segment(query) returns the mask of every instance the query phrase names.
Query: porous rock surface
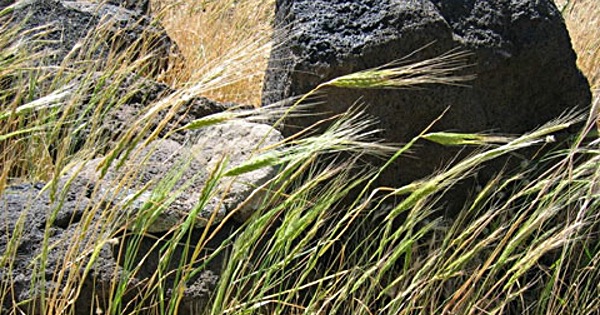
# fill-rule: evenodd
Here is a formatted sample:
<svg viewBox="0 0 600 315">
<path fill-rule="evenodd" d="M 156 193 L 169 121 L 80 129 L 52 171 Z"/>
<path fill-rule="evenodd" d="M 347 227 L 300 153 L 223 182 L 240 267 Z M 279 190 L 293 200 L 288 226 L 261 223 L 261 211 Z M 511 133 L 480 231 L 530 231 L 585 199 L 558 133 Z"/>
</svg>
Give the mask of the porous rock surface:
<svg viewBox="0 0 600 315">
<path fill-rule="evenodd" d="M 239 166 L 262 153 L 266 153 L 269 147 L 275 145 L 283 140 L 282 134 L 271 126 L 264 124 L 247 122 L 242 120 L 234 120 L 229 122 L 201 129 L 197 132 L 197 139 L 191 150 L 196 160 L 210 170 L 215 169 L 220 162 L 226 159 L 226 170 Z M 246 221 L 262 203 L 268 189 L 272 189 L 273 187 L 261 187 L 278 174 L 278 166 L 267 166 L 223 180 L 219 185 L 219 191 L 226 192 L 223 202 L 229 212 L 235 210 L 234 218 L 241 222 Z"/>
<path fill-rule="evenodd" d="M 103 148 L 96 145 L 95 149 L 99 154 L 103 154 L 114 147 L 116 141 L 122 138 L 123 134 L 129 132 L 132 126 L 141 125 L 140 119 L 151 104 L 155 104 L 158 100 L 176 95 L 177 91 L 162 83 L 132 73 L 121 79 L 117 80 L 98 72 L 94 78 L 76 78 L 70 83 L 76 89 L 83 89 L 88 91 L 83 95 L 93 95 L 93 91 L 107 95 L 112 95 L 100 106 L 93 106 L 91 99 L 84 99 L 76 110 L 80 113 L 74 113 L 80 121 L 89 121 L 96 115 L 95 120 L 102 124 L 94 127 L 96 134 L 92 134 L 89 125 L 84 128 L 79 128 L 73 137 L 77 143 L 73 143 L 73 150 L 77 151 L 88 141 L 93 137 L 107 140 Z M 157 112 L 149 122 L 145 122 L 148 130 L 153 131 L 160 128 L 159 137 L 164 137 L 169 133 L 169 138 L 181 144 L 190 140 L 190 133 L 183 129 L 170 134 L 175 129 L 180 128 L 197 119 L 216 113 L 244 107 L 233 103 L 223 103 L 199 96 L 193 97 L 181 104 L 167 121 L 163 121 L 172 108 L 168 106 Z M 140 131 L 132 136 L 137 136 Z"/>
<path fill-rule="evenodd" d="M 8 6 L 14 4 L 15 0 L 0 0 L 0 10 L 3 9 Z"/>
<path fill-rule="evenodd" d="M 153 53 L 156 57 L 148 63 L 147 73 L 155 74 L 167 69 L 169 64 L 169 58 L 178 55 L 178 49 L 174 42 L 169 38 L 165 30 L 148 16 L 144 15 L 135 5 L 121 6 L 105 3 L 97 3 L 85 1 L 51 0 L 29 0 L 17 2 L 12 12 L 3 17 L 14 23 L 21 23 L 23 30 L 34 30 L 27 35 L 28 39 L 33 38 L 44 41 L 43 48 L 49 55 L 45 62 L 52 65 L 57 65 L 64 61 L 67 56 L 72 60 L 82 51 L 90 48 L 84 44 L 78 51 L 73 51 L 74 47 L 97 35 L 102 36 L 103 44 L 97 45 L 92 51 L 95 58 L 101 61 L 106 61 L 111 51 L 121 52 L 128 49 L 142 53 Z M 139 56 L 134 53 L 127 55 L 133 60 Z M 84 53 L 83 59 L 89 59 L 88 55 Z"/>
<path fill-rule="evenodd" d="M 306 93 L 321 83 L 342 75 L 383 65 L 402 58 L 426 46 L 407 60 L 417 61 L 441 55 L 453 49 L 463 50 L 472 53 L 467 62 L 470 66 L 459 73 L 477 75 L 474 80 L 466 82 L 470 87 L 427 85 L 417 89 L 359 90 L 328 88 L 319 97 L 313 111 L 321 115 L 296 117 L 287 120 L 284 134 L 289 135 L 323 118 L 345 111 L 358 100 L 366 106 L 366 112 L 378 120 L 382 138 L 393 143 L 407 143 L 449 108 L 448 112 L 436 123 L 431 131 L 475 132 L 490 131 L 513 134 L 529 131 L 575 107 L 584 108 L 590 105 L 589 83 L 576 67 L 576 57 L 560 12 L 551 0 L 469 0 L 449 1 L 435 0 L 413 1 L 381 0 L 277 0 L 275 24 L 281 29 L 275 37 L 277 48 L 272 51 L 263 91 L 263 104 L 270 104 Z M 419 141 L 410 156 L 401 158 L 381 176 L 379 184 L 397 186 L 429 175 L 456 155 L 458 150 Z"/>
<path fill-rule="evenodd" d="M 101 221 L 106 215 L 82 194 L 75 196 L 66 194 L 64 199 L 51 199 L 48 190 L 42 190 L 43 184 L 21 184 L 8 187 L 0 197 L 0 252 L 7 257 L 15 257 L 9 261 L 4 260 L 0 269 L 0 287 L 12 289 L 4 292 L 0 310 L 1 314 L 44 314 L 39 299 L 42 288 L 46 295 L 65 300 L 73 287 L 66 287 L 68 277 L 74 277 L 82 288 L 71 307 L 75 314 L 90 314 L 90 310 L 107 311 L 111 290 L 122 280 L 127 280 L 126 293 L 122 302 L 124 312 L 140 303 L 148 303 L 135 300 L 143 290 L 144 285 L 156 271 L 160 260 L 159 249 L 165 242 L 154 237 L 142 237 L 130 263 L 141 268 L 136 273 L 126 272 L 122 251 L 136 242 L 131 235 L 117 234 L 113 237 Z M 218 255 L 205 265 L 204 269 L 187 282 L 181 310 L 188 313 L 204 307 L 216 285 L 222 262 L 223 256 Z M 228 223 L 207 245 L 207 249 L 217 247 L 228 235 L 234 226 Z M 178 246 L 165 273 L 175 270 L 186 255 L 183 246 Z M 175 285 L 175 276 L 168 276 L 163 284 L 168 288 Z M 192 233 L 192 243 L 202 239 L 202 230 Z M 95 246 L 99 246 L 93 263 L 85 273 Z M 66 312 L 67 308 L 55 304 L 54 312 Z M 35 304 L 36 313 L 32 313 L 30 308 Z M 41 250 L 45 247 L 49 249 L 44 255 Z M 204 255 L 211 254 L 205 250 Z M 197 264 L 205 263 L 199 260 Z M 170 296 L 167 291 L 166 298 Z"/>
<path fill-rule="evenodd" d="M 74 305 L 75 314 L 89 314 L 90 309 L 107 310 L 111 290 L 120 279 L 127 278 L 127 292 L 123 302 L 131 307 L 143 302 L 136 299 L 156 272 L 162 255 L 159 251 L 165 241 L 156 237 L 131 234 L 133 227 L 145 214 L 146 232 L 160 236 L 185 220 L 199 203 L 209 175 L 220 161 L 227 161 L 225 170 L 238 166 L 260 153 L 258 149 L 268 147 L 282 140 L 281 133 L 267 125 L 238 121 L 233 121 L 203 129 L 193 134 L 193 144 L 183 145 L 171 139 L 154 140 L 147 145 L 140 144 L 128 155 L 114 160 L 105 175 L 101 176 L 101 158 L 73 165 L 70 171 L 59 179 L 55 191 L 52 185 L 36 184 L 18 184 L 7 187 L 0 196 L 0 251 L 6 259 L 0 267 L 0 287 L 11 288 L 11 293 L 3 298 L 1 311 L 16 312 L 17 308 L 26 312 L 39 297 L 40 292 L 64 294 L 69 277 L 76 277 L 82 286 Z M 198 212 L 191 238 L 192 245 L 201 241 L 207 222 L 218 223 L 230 211 L 236 211 L 234 218 L 241 222 L 247 219 L 261 203 L 266 187 L 260 187 L 278 174 L 276 166 L 269 166 L 235 177 L 227 177 L 218 182 L 207 203 Z M 219 278 L 224 256 L 219 254 L 208 262 L 196 261 L 198 265 L 206 263 L 186 284 L 181 306 L 181 311 L 193 313 L 206 306 Z M 206 246 L 203 255 L 208 257 L 239 224 L 234 221 L 221 222 L 215 235 Z M 180 260 L 191 252 L 179 245 L 165 273 L 180 268 Z M 123 254 L 128 247 L 134 254 L 130 266 L 142 266 L 134 275 L 125 271 L 126 265 Z M 147 213 L 162 205 L 161 213 L 152 221 L 148 220 Z M 173 288 L 176 284 L 175 273 L 165 279 L 165 288 Z M 94 246 L 97 250 L 97 255 L 88 267 Z M 45 257 L 41 256 L 47 244 L 52 244 Z M 209 235 L 217 228 L 210 226 Z M 35 304 L 39 313 L 40 304 L 38 300 Z M 167 299 L 172 292 L 167 290 Z M 172 179 L 172 185 L 165 184 Z"/>
<path fill-rule="evenodd" d="M 112 5 L 121 6 L 131 11 L 134 11 L 143 14 L 149 14 L 150 12 L 150 0 L 109 0 L 104 2 Z"/>
<path fill-rule="evenodd" d="M 148 226 L 148 232 L 165 232 L 181 222 L 197 207 L 210 178 L 210 174 L 215 171 L 221 161 L 226 161 L 225 171 L 246 162 L 262 148 L 270 146 L 282 140 L 281 133 L 268 125 L 238 121 L 233 121 L 204 128 L 193 136 L 193 145 L 190 147 L 169 139 L 156 140 L 146 145 L 142 143 L 132 150 L 130 154 L 114 161 L 102 177 L 100 168 L 103 158 L 98 158 L 80 165 L 73 166 L 71 172 L 62 178 L 62 186 L 70 186 L 69 190 L 77 193 L 88 191 L 91 199 L 97 202 L 108 203 L 112 207 L 123 210 L 125 216 L 138 215 L 151 204 L 162 204 L 164 208 L 156 220 Z M 223 178 L 204 206 L 198 210 L 195 222 L 196 228 L 204 227 L 211 219 L 213 223 L 220 222 L 228 212 L 235 211 L 235 218 L 242 222 L 259 206 L 265 191 L 261 186 L 276 176 L 277 166 L 265 166 L 265 167 L 234 177 Z M 172 185 L 165 184 L 170 180 L 174 181 Z"/>
</svg>

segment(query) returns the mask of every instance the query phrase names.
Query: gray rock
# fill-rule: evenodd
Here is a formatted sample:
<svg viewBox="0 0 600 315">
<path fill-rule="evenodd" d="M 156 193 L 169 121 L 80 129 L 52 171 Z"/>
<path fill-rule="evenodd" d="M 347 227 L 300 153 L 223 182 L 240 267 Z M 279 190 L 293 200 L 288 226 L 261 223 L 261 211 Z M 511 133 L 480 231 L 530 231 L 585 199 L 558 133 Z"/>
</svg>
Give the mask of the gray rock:
<svg viewBox="0 0 600 315">
<path fill-rule="evenodd" d="M 72 167 L 72 171 L 61 179 L 61 187 L 65 187 L 69 182 L 69 191 L 76 195 L 85 190 L 95 203 L 104 203 L 121 210 L 124 217 L 135 217 L 156 209 L 150 205 L 164 205 L 154 222 L 148 225 L 147 232 L 164 232 L 182 222 L 198 207 L 204 189 L 208 182 L 210 174 L 214 171 L 222 159 L 227 158 L 226 170 L 238 166 L 247 161 L 261 148 L 270 146 L 282 140 L 281 134 L 271 126 L 240 121 L 233 121 L 204 128 L 193 136 L 197 139 L 190 148 L 169 139 L 155 140 L 145 147 L 141 144 L 135 147 L 128 156 L 124 156 L 112 163 L 103 177 L 99 167 L 104 159 L 100 158 Z M 221 180 L 207 202 L 199 211 L 194 223 L 196 228 L 204 227 L 211 219 L 213 223 L 219 222 L 231 211 L 236 211 L 234 218 L 241 222 L 245 221 L 260 205 L 264 198 L 267 187 L 260 187 L 276 176 L 278 170 L 276 166 L 267 166 L 236 177 L 226 177 Z"/>
<path fill-rule="evenodd" d="M 62 182 L 66 182 L 73 178 L 74 182 L 70 185 L 69 190 L 78 193 L 84 189 L 92 192 L 91 199 L 97 202 L 107 203 L 112 207 L 122 210 L 124 217 L 148 216 L 148 211 L 156 211 L 158 206 L 162 206 L 157 218 L 147 228 L 147 232 L 162 232 L 167 231 L 183 221 L 198 205 L 205 185 L 208 179 L 208 173 L 204 165 L 195 160 L 188 149 L 174 141 L 165 139 L 155 141 L 145 147 L 141 144 L 134 148 L 129 156 L 113 162 L 103 177 L 98 169 L 104 158 L 98 158 L 81 165 L 74 166 L 74 171 L 63 178 Z M 204 227 L 213 216 L 214 222 L 219 222 L 226 214 L 226 209 L 217 197 L 213 195 L 204 207 L 199 210 L 195 223 L 195 227 Z"/>
<path fill-rule="evenodd" d="M 139 53 L 148 54 L 153 53 L 155 58 L 148 61 L 147 68 L 143 70 L 149 74 L 156 74 L 167 69 L 169 64 L 169 58 L 179 55 L 177 47 L 161 26 L 153 22 L 149 17 L 119 6 L 81 1 L 53 0 L 29 0 L 18 3 L 13 11 L 6 17 L 13 23 L 22 23 L 23 29 L 28 30 L 36 30 L 26 36 L 44 40 L 42 47 L 49 55 L 45 63 L 52 65 L 59 65 L 74 47 L 88 38 L 98 35 L 102 36 L 93 50 L 94 55 L 101 63 L 105 62 L 111 50 L 119 52 L 129 49 L 135 52 L 127 56 L 133 60 L 139 57 Z M 39 28 L 48 25 L 47 29 Z M 87 45 L 81 49 L 85 51 Z M 84 55 L 84 59 L 90 58 Z"/>
<path fill-rule="evenodd" d="M 198 139 L 191 150 L 197 160 L 212 171 L 222 159 L 227 158 L 227 170 L 236 167 L 256 156 L 260 153 L 259 149 L 269 147 L 283 140 L 281 133 L 268 125 L 236 120 L 202 129 L 198 132 Z M 264 189 L 257 189 L 275 177 L 278 171 L 278 166 L 265 166 L 265 167 L 231 178 L 226 178 L 219 184 L 219 190 L 227 194 L 223 201 L 229 212 L 237 208 L 234 218 L 241 222 L 246 221 L 262 203 L 266 190 L 273 187 L 264 187 Z"/>
<path fill-rule="evenodd" d="M 173 95 L 176 91 L 162 83 L 133 74 L 128 75 L 122 80 L 118 80 L 97 74 L 93 79 L 73 80 L 73 84 L 76 88 L 89 90 L 85 95 L 94 95 L 94 91 L 101 94 L 111 95 L 109 99 L 105 101 L 101 113 L 95 112 L 98 108 L 88 99 L 83 99 L 76 113 L 72 113 L 78 121 L 75 125 L 79 126 L 88 121 L 85 128 L 79 128 L 74 137 L 77 143 L 73 143 L 73 151 L 79 150 L 85 142 L 95 138 L 104 139 L 105 148 L 95 147 L 98 154 L 103 154 L 114 147 L 115 143 L 134 125 L 141 125 L 140 118 L 149 105 L 163 98 Z M 233 103 L 221 103 L 202 97 L 194 97 L 178 108 L 177 112 L 162 127 L 159 137 L 165 136 L 171 131 L 202 117 L 240 106 Z M 158 112 L 155 118 L 149 122 L 148 130 L 152 131 L 156 130 L 167 115 L 170 108 Z M 187 132 L 182 130 L 170 135 L 170 139 L 182 144 L 191 139 Z M 88 124 L 92 119 L 101 125 L 92 127 Z M 91 135 L 92 129 L 96 133 Z M 87 84 L 83 88 L 82 84 Z"/>
<path fill-rule="evenodd" d="M 582 108 L 589 106 L 591 97 L 588 82 L 575 65 L 576 57 L 560 13 L 551 0 L 471 0 L 449 1 L 434 0 L 416 1 L 369 0 L 277 0 L 275 25 L 283 26 L 278 37 L 280 47 L 272 52 L 263 90 L 263 105 L 270 104 L 306 93 L 321 83 L 342 75 L 379 66 L 404 57 L 426 46 L 409 59 L 415 61 L 438 56 L 453 49 L 465 50 L 472 53 L 467 63 L 472 65 L 461 73 L 477 75 L 468 88 L 452 86 L 423 86 L 419 89 L 381 90 L 357 90 L 328 88 L 313 109 L 315 113 L 337 114 L 345 111 L 359 99 L 365 103 L 367 113 L 378 119 L 383 130 L 380 136 L 391 143 L 405 143 L 417 135 L 449 107 L 448 111 L 431 131 L 475 132 L 490 131 L 513 134 L 529 131 L 558 116 L 575 106 Z M 379 184 L 397 186 L 429 175 L 454 157 L 457 151 L 422 141 L 407 158 L 402 158 L 384 173 Z M 326 115 L 315 115 L 287 119 L 284 134 L 288 135 L 308 126 Z"/>
<path fill-rule="evenodd" d="M 122 303 L 124 313 L 131 311 L 130 307 L 149 302 L 136 300 L 161 263 L 160 248 L 164 246 L 164 241 L 151 237 L 114 233 L 104 220 L 107 216 L 83 194 L 67 194 L 62 202 L 51 199 L 48 191 L 42 191 L 43 184 L 34 185 L 24 184 L 9 186 L 0 196 L 0 286 L 12 289 L 1 296 L 0 307 L 2 313 L 46 314 L 46 310 L 41 310 L 39 301 L 42 289 L 47 296 L 58 294 L 55 298 L 72 299 L 72 287 L 68 290 L 66 277 L 73 277 L 81 286 L 72 306 L 73 314 L 90 314 L 90 310 L 105 310 L 111 298 L 111 292 L 121 280 L 127 281 L 126 290 Z M 188 281 L 180 309 L 185 310 L 200 309 L 206 306 L 218 280 L 224 256 L 216 255 L 210 262 L 196 261 L 193 266 L 203 269 Z M 174 270 L 178 269 L 182 260 L 190 258 L 190 250 L 181 245 L 177 247 L 163 274 L 172 274 L 163 281 L 164 288 L 172 288 L 176 286 Z M 228 222 L 207 245 L 201 255 L 209 255 L 226 239 L 236 226 Z M 204 239 L 203 230 L 193 231 L 190 237 L 192 245 Z M 131 255 L 129 266 L 141 266 L 136 273 L 128 272 L 124 254 L 129 251 Z M 85 269 L 90 261 L 91 249 L 98 244 L 98 255 L 85 274 Z M 168 289 L 165 297 L 167 301 L 172 295 Z M 47 254 L 41 255 L 45 245 L 48 249 Z M 60 270 L 67 272 L 63 275 L 59 274 Z"/>
</svg>

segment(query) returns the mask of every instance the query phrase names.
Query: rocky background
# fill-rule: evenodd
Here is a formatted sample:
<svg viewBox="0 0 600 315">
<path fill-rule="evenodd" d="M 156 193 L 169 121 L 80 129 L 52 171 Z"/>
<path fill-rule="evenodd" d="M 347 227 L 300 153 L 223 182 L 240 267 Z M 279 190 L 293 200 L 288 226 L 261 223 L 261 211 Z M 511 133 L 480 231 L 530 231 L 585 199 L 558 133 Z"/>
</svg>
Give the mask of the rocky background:
<svg viewBox="0 0 600 315">
<path fill-rule="evenodd" d="M 368 113 L 379 121 L 382 138 L 391 143 L 406 143 L 423 131 L 443 113 L 442 118 L 433 126 L 432 131 L 491 132 L 506 134 L 519 134 L 538 127 L 575 107 L 586 108 L 591 102 L 590 86 L 576 66 L 576 57 L 561 15 L 552 1 L 404 1 L 295 1 L 277 1 L 276 24 L 288 26 L 280 30 L 287 35 L 276 36 L 285 42 L 273 51 L 264 84 L 263 105 L 279 102 L 307 93 L 319 84 L 343 75 L 380 66 L 399 60 L 416 62 L 454 51 L 463 51 L 470 54 L 461 73 L 475 75 L 474 79 L 458 85 L 431 85 L 405 89 L 382 89 L 376 90 L 329 88 L 318 99 L 314 111 L 317 115 L 288 120 L 283 134 L 289 135 L 306 128 L 329 115 L 342 113 L 358 102 Z M 390 186 L 408 183 L 431 174 L 456 156 L 458 151 L 423 142 L 412 158 L 401 159 L 382 176 L 380 184 Z"/>
</svg>

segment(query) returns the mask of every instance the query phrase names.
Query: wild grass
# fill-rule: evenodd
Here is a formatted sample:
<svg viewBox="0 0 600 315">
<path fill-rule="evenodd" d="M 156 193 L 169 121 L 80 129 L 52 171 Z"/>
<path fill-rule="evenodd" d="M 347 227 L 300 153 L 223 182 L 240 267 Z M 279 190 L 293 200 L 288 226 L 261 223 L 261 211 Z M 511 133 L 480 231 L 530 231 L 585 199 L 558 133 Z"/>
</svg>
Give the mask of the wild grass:
<svg viewBox="0 0 600 315">
<path fill-rule="evenodd" d="M 575 1 L 569 0 L 554 0 L 562 10 L 565 21 L 571 37 L 574 48 L 578 55 L 578 65 L 589 80 L 593 90 L 600 89 L 600 18 L 598 14 L 600 11 L 600 2 L 592 0 L 579 0 Z"/>
<path fill-rule="evenodd" d="M 225 83 L 205 92 L 206 96 L 217 100 L 257 105 L 261 102 L 261 93 L 263 78 L 271 48 L 270 43 L 272 31 L 272 20 L 275 0 L 241 0 L 200 1 L 152 0 L 152 11 L 161 12 L 161 22 L 178 45 L 185 60 L 165 75 L 165 81 L 180 87 L 212 75 L 220 78 Z"/>
<path fill-rule="evenodd" d="M 272 31 L 272 18 L 275 0 L 232 0 L 214 1 L 152 0 L 152 6 L 156 13 L 167 7 L 162 20 L 169 33 L 179 45 L 185 58 L 186 62 L 167 74 L 167 82 L 183 84 L 200 75 L 209 68 L 235 58 L 236 54 L 245 48 L 255 49 L 252 60 L 247 56 L 236 71 L 240 74 L 236 83 L 211 92 L 210 96 L 217 99 L 248 104 L 260 104 L 260 90 L 270 48 L 269 41 Z M 555 0 L 556 5 L 561 9 L 575 49 L 578 56 L 578 65 L 589 79 L 594 90 L 600 88 L 599 62 L 600 58 L 600 21 L 597 14 L 600 10 L 600 4 L 594 0 Z"/>
<path fill-rule="evenodd" d="M 147 232 L 154 219 L 181 189 L 175 184 L 187 165 L 185 159 L 157 185 L 140 189 L 129 202 L 147 191 L 153 196 L 140 213 L 127 213 L 127 202 L 114 205 L 93 202 L 64 240 L 52 238 L 52 223 L 68 201 L 83 206 L 87 197 L 60 189 L 81 174 L 81 163 L 101 156 L 100 169 L 119 164 L 124 155 L 136 157 L 139 145 L 151 146 L 167 125 L 166 120 L 195 95 L 208 95 L 258 104 L 259 76 L 244 76 L 261 69 L 262 49 L 251 58 L 250 53 L 269 44 L 246 34 L 253 23 L 264 26 L 267 3 L 252 16 L 251 1 L 196 2 L 199 17 L 189 15 L 180 2 L 165 11 L 164 19 L 183 32 L 185 24 L 208 23 L 204 41 L 216 40 L 221 27 L 228 24 L 231 40 L 221 37 L 223 51 L 207 56 L 190 50 L 190 64 L 162 76 L 182 88 L 175 93 L 158 98 L 140 113 L 137 120 L 114 141 L 102 137 L 99 129 L 108 109 L 124 104 L 129 95 L 115 92 L 131 71 L 144 67 L 144 58 L 131 60 L 131 51 L 116 53 L 111 61 L 101 67 L 83 48 L 56 68 L 38 62 L 44 55 L 30 53 L 39 43 L 34 39 L 19 42 L 19 27 L 0 26 L 0 159 L 1 165 L 0 192 L 18 182 L 46 181 L 45 191 L 54 192 L 54 204 L 50 207 L 41 252 L 30 264 L 34 277 L 30 288 L 40 288 L 38 295 L 0 312 L 12 313 L 71 314 L 77 312 L 77 298 L 94 299 L 90 314 L 593 314 L 600 311 L 600 270 L 598 141 L 590 136 L 596 117 L 587 113 L 566 115 L 526 134 L 510 137 L 490 135 L 424 132 L 400 148 L 373 141 L 373 123 L 356 109 L 333 119 L 330 127 L 321 135 L 291 138 L 232 169 L 223 161 L 212 172 L 195 210 L 199 210 L 215 192 L 216 183 L 226 177 L 236 176 L 269 165 L 280 165 L 280 174 L 262 188 L 269 192 L 254 215 L 213 248 L 209 245 L 220 231 L 226 231 L 229 218 L 211 228 L 197 228 L 193 212 L 162 235 Z M 438 173 L 402 187 L 377 187 L 372 185 L 383 169 L 367 168 L 360 162 L 366 156 L 386 157 L 388 164 L 407 152 L 418 139 L 444 144 L 479 146 L 476 152 Z M 416 65 L 383 67 L 335 79 L 312 91 L 329 85 L 366 88 L 396 87 L 424 83 L 463 84 L 468 77 L 453 76 L 463 66 L 460 53 L 452 53 Z M 516 155 L 522 149 L 554 146 L 552 134 L 582 125 L 580 132 L 539 159 L 523 162 L 519 170 L 498 175 L 474 192 L 456 219 L 442 217 L 443 201 L 463 179 L 474 174 L 486 161 Z M 0 257 L 0 301 L 18 301 L 12 281 L 27 213 L 32 203 L 10 233 Z M 218 284 L 208 304 L 183 304 L 186 286 L 223 254 L 227 255 Z M 198 129 L 231 120 L 277 121 L 288 109 L 258 108 L 214 114 L 189 123 L 182 130 Z M 81 297 L 84 287 L 102 279 L 92 279 L 96 264 L 115 251 L 122 265 L 109 276 L 106 296 Z M 124 189 L 131 175 L 124 173 L 114 179 L 114 189 Z M 184 49 L 192 48 L 194 34 L 180 34 Z M 48 258 L 54 250 L 64 254 L 61 262 L 50 266 Z M 166 111 L 165 121 L 152 130 L 150 121 Z M 159 261 L 155 271 L 148 274 L 145 265 L 150 261 Z M 135 274 L 146 276 L 143 283 L 130 282 Z M 80 141 L 78 131 L 87 129 L 90 136 Z M 97 189 L 90 197 L 111 198 Z M 62 284 L 55 287 L 45 286 L 50 282 Z M 159 240 L 148 245 L 149 236 Z M 69 67 L 76 61 L 82 68 Z M 58 72 L 48 83 L 48 76 Z"/>
</svg>

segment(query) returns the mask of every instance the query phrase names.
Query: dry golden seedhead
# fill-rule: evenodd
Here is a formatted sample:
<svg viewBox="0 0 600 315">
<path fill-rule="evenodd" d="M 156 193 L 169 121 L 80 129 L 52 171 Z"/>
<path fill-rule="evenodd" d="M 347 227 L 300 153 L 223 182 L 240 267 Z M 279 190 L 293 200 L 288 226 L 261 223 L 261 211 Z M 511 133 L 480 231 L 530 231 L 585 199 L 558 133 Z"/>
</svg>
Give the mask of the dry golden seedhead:
<svg viewBox="0 0 600 315">
<path fill-rule="evenodd" d="M 344 88 L 370 89 L 393 88 L 404 88 L 413 87 L 424 84 L 434 84 L 463 85 L 468 81 L 474 79 L 474 75 L 467 75 L 459 74 L 460 71 L 468 67 L 467 59 L 470 53 L 462 51 L 452 51 L 437 57 L 412 63 L 404 61 L 396 61 L 379 67 L 358 72 L 336 78 L 323 84 L 323 86 L 332 86 Z"/>
</svg>

